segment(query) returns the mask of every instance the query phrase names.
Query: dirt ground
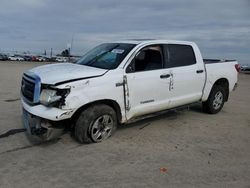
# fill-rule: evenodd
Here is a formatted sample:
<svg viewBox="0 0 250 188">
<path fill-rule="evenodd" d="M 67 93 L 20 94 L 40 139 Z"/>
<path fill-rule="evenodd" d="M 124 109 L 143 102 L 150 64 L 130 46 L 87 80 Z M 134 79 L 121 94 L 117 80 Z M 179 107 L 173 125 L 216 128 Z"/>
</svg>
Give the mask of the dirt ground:
<svg viewBox="0 0 250 188">
<path fill-rule="evenodd" d="M 147 187 L 238 187 L 250 187 L 250 74 L 239 74 L 239 87 L 235 92 L 231 93 L 230 98 L 220 113 L 215 115 L 202 114 L 200 106 L 193 107 L 189 110 L 176 111 L 128 125 L 119 127 L 115 135 L 101 144 L 80 145 L 67 133 L 61 136 L 57 141 L 44 143 L 31 142 L 24 131 L 11 135 L 0 136 L 0 187 L 55 187 Z M 22 72 L 35 66 L 41 65 L 41 63 L 23 63 L 0 62 L 0 135 L 12 129 L 22 129 L 20 99 L 19 94 Z"/>
</svg>

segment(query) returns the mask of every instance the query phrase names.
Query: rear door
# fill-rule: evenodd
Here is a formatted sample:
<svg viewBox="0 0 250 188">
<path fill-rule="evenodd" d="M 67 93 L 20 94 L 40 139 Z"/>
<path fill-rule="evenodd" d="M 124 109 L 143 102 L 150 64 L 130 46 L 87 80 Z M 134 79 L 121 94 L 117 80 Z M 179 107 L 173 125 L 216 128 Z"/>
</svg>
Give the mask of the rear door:
<svg viewBox="0 0 250 188">
<path fill-rule="evenodd" d="M 171 76 L 170 81 L 170 85 L 169 89 L 170 95 L 170 102 L 169 107 L 174 107 L 191 103 L 196 102 L 200 100 L 202 96 L 202 91 L 204 86 L 205 80 L 205 70 L 199 66 L 201 62 L 197 63 L 196 57 L 192 45 L 172 44 L 164 45 L 164 51 L 167 57 L 165 62 Z"/>
</svg>

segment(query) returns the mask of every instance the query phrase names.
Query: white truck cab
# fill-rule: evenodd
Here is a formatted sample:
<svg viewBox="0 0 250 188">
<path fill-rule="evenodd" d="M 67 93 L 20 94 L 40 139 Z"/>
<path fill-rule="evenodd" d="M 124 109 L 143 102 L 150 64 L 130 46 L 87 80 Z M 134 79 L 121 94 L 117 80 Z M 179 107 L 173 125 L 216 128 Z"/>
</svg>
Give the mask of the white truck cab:
<svg viewBox="0 0 250 188">
<path fill-rule="evenodd" d="M 74 64 L 70 63 L 62 63 L 46 65 L 34 68 L 24 73 L 22 81 L 21 94 L 24 124 L 30 134 L 39 135 L 45 139 L 50 139 L 54 130 L 60 127 L 63 122 L 73 122 L 75 136 L 78 141 L 82 143 L 100 142 L 110 137 L 115 130 L 118 123 L 127 123 L 142 116 L 198 102 L 202 103 L 203 111 L 213 114 L 218 113 L 228 99 L 229 93 L 234 89 L 237 84 L 237 77 L 240 67 L 236 61 L 232 60 L 215 60 L 209 59 L 203 60 L 199 49 L 195 43 L 184 41 L 156 40 L 132 40 L 101 44 L 84 55 L 79 61 Z"/>
</svg>

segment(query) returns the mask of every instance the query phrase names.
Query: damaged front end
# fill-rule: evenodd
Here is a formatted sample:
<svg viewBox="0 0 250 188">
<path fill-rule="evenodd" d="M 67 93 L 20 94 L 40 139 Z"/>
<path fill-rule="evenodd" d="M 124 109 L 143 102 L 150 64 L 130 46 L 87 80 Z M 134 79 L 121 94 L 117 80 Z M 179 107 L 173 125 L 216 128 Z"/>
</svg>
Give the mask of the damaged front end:
<svg viewBox="0 0 250 188">
<path fill-rule="evenodd" d="M 52 140 L 57 138 L 62 135 L 65 129 L 65 121 L 56 121 L 58 122 L 47 120 L 45 119 L 31 114 L 24 109 L 23 110 L 23 123 L 29 134 L 38 137 L 44 141 Z"/>
<path fill-rule="evenodd" d="M 65 129 L 64 122 L 71 117 L 74 109 L 62 109 L 65 105 L 65 100 L 70 92 L 70 88 L 58 88 L 52 85 L 46 84 L 42 84 L 39 76 L 29 71 L 24 73 L 21 86 L 21 100 L 23 108 L 23 122 L 24 126 L 27 130 L 30 135 L 34 135 L 39 137 L 43 140 L 49 140 L 54 139 L 58 137 L 63 133 Z"/>
</svg>

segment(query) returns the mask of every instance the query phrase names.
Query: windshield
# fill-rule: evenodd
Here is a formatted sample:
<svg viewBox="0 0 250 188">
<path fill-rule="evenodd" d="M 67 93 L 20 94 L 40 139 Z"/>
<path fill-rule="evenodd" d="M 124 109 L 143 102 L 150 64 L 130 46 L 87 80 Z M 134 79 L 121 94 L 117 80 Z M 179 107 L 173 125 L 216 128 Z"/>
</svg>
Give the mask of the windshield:
<svg viewBox="0 0 250 188">
<path fill-rule="evenodd" d="M 120 43 L 105 43 L 96 47 L 85 54 L 80 60 L 76 62 L 78 64 L 95 67 L 105 69 L 113 69 L 117 68 L 122 61 L 135 45 L 134 44 Z"/>
</svg>

